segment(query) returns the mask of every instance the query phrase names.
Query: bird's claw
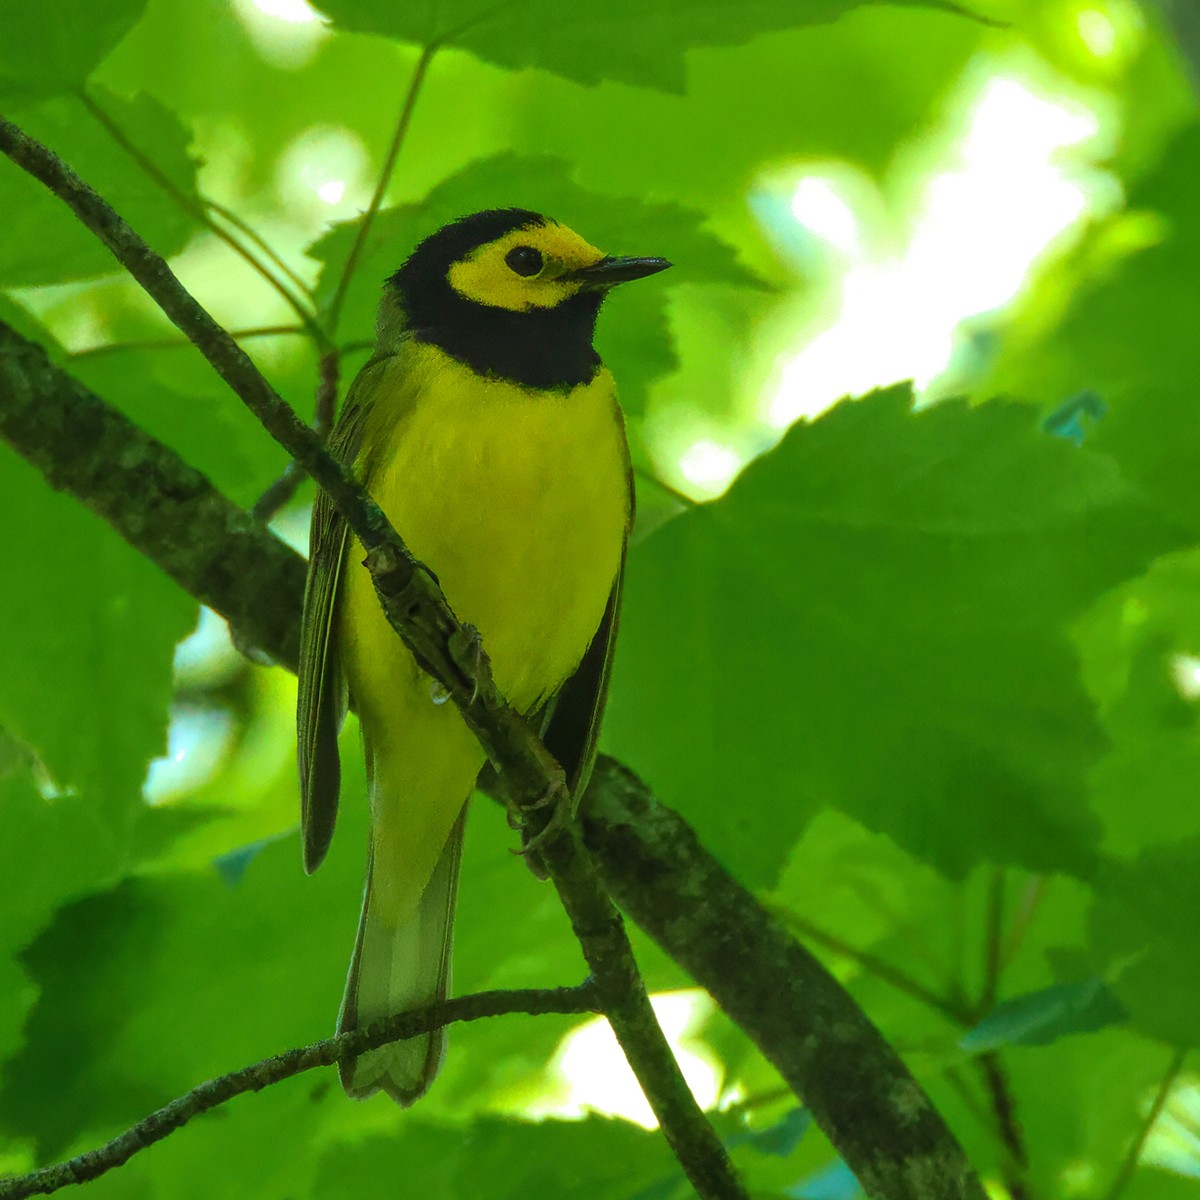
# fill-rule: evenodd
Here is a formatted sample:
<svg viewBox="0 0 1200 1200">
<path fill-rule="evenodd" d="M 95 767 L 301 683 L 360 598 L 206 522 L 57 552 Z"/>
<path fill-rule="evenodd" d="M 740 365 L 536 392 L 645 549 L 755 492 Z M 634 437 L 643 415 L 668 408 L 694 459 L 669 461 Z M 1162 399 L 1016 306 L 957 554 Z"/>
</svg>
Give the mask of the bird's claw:
<svg viewBox="0 0 1200 1200">
<path fill-rule="evenodd" d="M 543 793 L 535 800 L 518 808 L 511 808 L 509 812 L 510 827 L 520 829 L 522 836 L 522 846 L 510 852 L 524 857 L 532 870 L 541 878 L 545 878 L 547 873 L 540 855 L 541 848 L 551 839 L 566 828 L 572 819 L 573 807 L 571 794 L 564 778 L 560 778 L 551 782 Z M 549 815 L 536 832 L 529 832 L 529 815 L 550 809 Z"/>
<path fill-rule="evenodd" d="M 481 677 L 484 673 L 487 662 L 479 630 L 471 624 L 463 624 L 460 632 L 452 636 L 449 648 L 456 663 L 468 676 L 472 684 L 470 703 L 474 703 L 479 697 L 481 690 Z"/>
</svg>

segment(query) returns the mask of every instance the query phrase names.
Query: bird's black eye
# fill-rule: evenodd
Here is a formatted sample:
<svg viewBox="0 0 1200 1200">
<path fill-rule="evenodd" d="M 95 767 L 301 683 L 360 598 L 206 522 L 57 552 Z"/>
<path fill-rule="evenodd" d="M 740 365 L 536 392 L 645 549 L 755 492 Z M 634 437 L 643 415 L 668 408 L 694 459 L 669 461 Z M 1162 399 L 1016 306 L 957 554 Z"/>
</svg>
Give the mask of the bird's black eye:
<svg viewBox="0 0 1200 1200">
<path fill-rule="evenodd" d="M 542 253 L 532 246 L 519 245 L 511 249 L 506 256 L 505 260 L 507 265 L 516 273 L 524 277 L 531 277 L 536 275 L 542 270 L 544 263 Z"/>
</svg>

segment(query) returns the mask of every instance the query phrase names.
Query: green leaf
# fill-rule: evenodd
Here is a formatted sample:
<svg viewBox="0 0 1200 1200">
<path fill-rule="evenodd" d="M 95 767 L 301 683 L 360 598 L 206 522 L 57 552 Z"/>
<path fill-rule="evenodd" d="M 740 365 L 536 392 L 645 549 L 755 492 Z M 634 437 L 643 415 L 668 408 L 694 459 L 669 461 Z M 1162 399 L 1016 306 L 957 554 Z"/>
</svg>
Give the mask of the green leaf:
<svg viewBox="0 0 1200 1200">
<path fill-rule="evenodd" d="M 864 0 L 758 0 L 754 3 L 715 6 L 705 0 L 653 0 L 648 4 L 629 0 L 583 0 L 565 9 L 550 0 L 531 0 L 499 7 L 484 0 L 456 0 L 433 7 L 397 6 L 384 0 L 320 0 L 319 6 L 341 29 L 374 33 L 428 45 L 434 42 L 466 48 L 485 60 L 510 69 L 538 67 L 590 85 L 610 79 L 682 92 L 685 83 L 684 54 L 691 47 L 739 44 L 758 34 L 831 21 L 858 6 Z M 931 7 L 950 7 L 934 2 Z"/>
<path fill-rule="evenodd" d="M 1094 978 L 1080 983 L 1059 984 L 1007 1000 L 997 1005 L 963 1036 L 960 1046 L 971 1053 L 982 1053 L 1009 1045 L 1043 1045 L 1072 1034 L 1089 1033 L 1123 1021 L 1128 1014 L 1102 979 Z"/>
<path fill-rule="evenodd" d="M 1200 1013 L 1195 1000 L 1200 991 L 1200 835 L 1188 839 L 1143 851 L 1134 861 L 1106 863 L 1099 881 L 1099 895 L 1091 913 L 1092 945 L 1099 961 L 1110 964 L 1116 975 L 1111 985 L 1118 999 L 1129 1011 L 1132 1024 L 1142 1032 L 1173 1045 L 1200 1045 Z"/>
<path fill-rule="evenodd" d="M 49 147 L 106 199 L 155 250 L 167 257 L 180 251 L 199 225 L 150 180 L 126 149 L 120 147 L 76 97 L 52 100 L 21 114 L 22 129 Z M 6 216 L 6 236 L 0 244 L 0 287 L 43 285 L 111 273 L 119 269 L 110 252 L 84 227 L 62 201 L 6 158 L 0 158 L 0 209 Z M 176 117 L 146 95 L 126 100 L 96 88 L 90 93 L 128 138 L 177 187 L 190 195 L 194 190 L 195 164 L 187 154 L 189 136 Z"/>
<path fill-rule="evenodd" d="M 1112 747 L 1091 777 L 1093 807 L 1106 825 L 1106 849 L 1123 855 L 1200 834 L 1200 808 L 1195 801 L 1194 781 L 1200 771 L 1200 731 L 1197 727 L 1195 699 L 1181 693 L 1177 655 L 1200 652 L 1200 552 L 1189 550 L 1159 558 L 1146 574 L 1109 594 L 1077 624 L 1076 634 L 1088 687 L 1097 700 Z"/>
<path fill-rule="evenodd" d="M 75 501 L 53 492 L 31 467 L 6 448 L 0 448 L 0 510 L 5 511 L 5 554 L 10 565 L 0 599 L 0 724 L 34 750 L 59 789 L 76 792 L 97 807 L 116 835 L 127 829 L 140 806 L 140 790 L 148 761 L 165 750 L 174 646 L 196 622 L 196 603 Z"/>
<path fill-rule="evenodd" d="M 1200 492 L 1191 483 L 1192 468 L 1200 453 L 1200 421 L 1196 420 L 1195 380 L 1200 371 L 1200 346 L 1194 334 L 1200 318 L 1200 297 L 1194 283 L 1200 268 L 1200 227 L 1194 219 L 1194 199 L 1200 186 L 1200 125 L 1191 125 L 1173 141 L 1158 169 L 1130 192 L 1129 207 L 1161 215 L 1156 243 L 1123 259 L 1071 299 L 1062 323 L 1048 327 L 1043 317 L 1043 338 L 1033 346 L 1014 340 L 993 384 L 1051 404 L 1084 390 L 1096 392 L 1108 408 L 1088 444 L 1112 455 L 1129 479 L 1141 487 L 1195 535 L 1200 531 Z M 1147 235 L 1143 222 L 1136 227 L 1143 241 Z"/>
<path fill-rule="evenodd" d="M 1131 1143 L 1143 1127 L 1148 1106 L 1168 1066 L 1170 1052 L 1154 1042 L 1114 1027 L 1084 1038 L 1068 1038 L 1034 1049 L 1013 1049 L 1002 1058 L 1029 1146 L 1033 1177 L 1031 1190 L 1048 1197 L 1069 1194 L 1065 1182 L 1085 1163 L 1088 1174 L 1099 1183 L 1098 1195 L 1122 1166 Z M 975 1123 L 964 1113 L 963 1132 Z"/>
<path fill-rule="evenodd" d="M 0 822 L 5 834 L 0 840 L 0 875 L 6 882 L 3 919 L 0 923 L 0 1063 L 17 1050 L 26 1016 L 36 997 L 36 991 L 15 958 L 50 919 L 57 906 L 107 880 L 122 861 L 124 849 L 105 826 L 96 807 L 80 797 L 62 797 L 50 802 L 38 794 L 26 769 L 0 770 Z"/>
<path fill-rule="evenodd" d="M 643 773 L 658 793 L 695 823 L 706 841 L 748 883 L 769 885 L 799 832 L 820 805 L 832 804 L 953 876 L 962 875 L 979 860 L 1087 873 L 1098 829 L 1087 809 L 1083 783 L 1103 744 L 1066 635 L 1066 625 L 1099 594 L 1140 571 L 1173 536 L 1106 459 L 1044 434 L 1027 405 L 996 401 L 974 409 L 955 401 L 914 414 L 904 387 L 838 406 L 818 421 L 793 427 L 778 448 L 752 465 L 722 500 L 693 508 L 637 545 L 631 553 L 614 689 L 606 726 L 607 748 Z"/>
<path fill-rule="evenodd" d="M 748 1147 L 763 1155 L 778 1157 L 786 1157 L 792 1154 L 812 1125 L 812 1118 L 806 1109 L 799 1107 L 790 1108 L 777 1122 L 763 1128 L 743 1128 L 724 1137 L 723 1141 L 728 1149 Z"/>
<path fill-rule="evenodd" d="M 0 0 L 0 105 L 26 104 L 76 89 L 142 16 L 147 0 L 89 0 L 85 5 L 72 0 Z"/>
<path fill-rule="evenodd" d="M 34 1138 L 42 1158 L 56 1155 L 82 1135 L 127 1124 L 205 1079 L 331 1032 L 352 938 L 358 898 L 352 871 L 306 880 L 299 869 L 294 838 L 259 854 L 240 885 L 228 886 L 215 871 L 134 880 L 66 908 L 23 957 L 26 968 L 41 990 L 20 1054 L 7 1065 L 0 1100 L 0 1122 L 12 1136 Z"/>
<path fill-rule="evenodd" d="M 0 1130 L 35 1141 L 41 1158 L 50 1157 L 89 1134 L 127 1124 L 204 1079 L 332 1033 L 352 948 L 364 875 L 367 808 L 361 762 L 348 753 L 339 834 L 321 871 L 310 879 L 302 872 L 296 835 L 265 839 L 245 856 L 240 873 L 219 862 L 199 871 L 174 871 L 133 879 L 65 908 L 22 958 L 39 993 L 20 1053 L 6 1065 L 0 1099 Z M 513 837 L 498 806 L 479 803 L 470 822 L 461 881 L 455 956 L 455 991 L 460 994 L 486 987 L 543 986 L 580 982 L 587 970 L 553 890 L 535 880 L 511 850 Z M 558 1043 L 579 1018 L 514 1016 L 454 1028 L 443 1076 L 421 1107 L 426 1114 L 462 1117 L 496 1095 L 539 1078 Z M 253 1178 L 281 1169 L 290 1142 L 284 1141 Z M 304 1093 L 325 1083 L 340 1091 L 327 1071 L 295 1084 Z M 82 829 L 72 831 L 74 853 L 86 856 L 88 842 Z M 53 870 L 73 871 L 70 859 L 59 858 Z M 391 1111 L 390 1102 L 380 1097 L 375 1111 Z"/>
<path fill-rule="evenodd" d="M 388 1135 L 368 1138 L 357 1144 L 332 1147 L 323 1158 L 313 1192 L 326 1200 L 370 1200 L 395 1197 L 397 1180 L 402 1180 L 406 1193 L 446 1200 L 562 1200 L 630 1200 L 680 1174 L 661 1136 L 621 1122 L 594 1117 L 580 1122 L 545 1121 L 537 1124 L 484 1118 L 461 1126 L 435 1126 L 410 1120 Z"/>
</svg>

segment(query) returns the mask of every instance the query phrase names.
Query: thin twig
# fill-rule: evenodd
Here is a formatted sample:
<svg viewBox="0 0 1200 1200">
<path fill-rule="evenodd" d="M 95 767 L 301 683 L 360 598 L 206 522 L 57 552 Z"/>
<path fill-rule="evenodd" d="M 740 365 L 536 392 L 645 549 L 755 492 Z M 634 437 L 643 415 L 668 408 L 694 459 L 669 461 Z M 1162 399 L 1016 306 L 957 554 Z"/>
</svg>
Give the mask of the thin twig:
<svg viewBox="0 0 1200 1200">
<path fill-rule="evenodd" d="M 1002 951 L 1004 936 L 1006 878 L 1004 867 L 994 867 L 989 877 L 986 903 L 983 976 L 976 1012 L 977 1019 L 987 1014 L 996 1005 L 1002 971 Z"/>
<path fill-rule="evenodd" d="M 1030 1200 L 1033 1194 L 1028 1179 L 1029 1160 L 1022 1129 L 1016 1113 L 1015 1099 L 999 1057 L 994 1051 L 979 1056 L 976 1062 L 982 1076 L 990 1099 L 997 1133 L 1006 1156 L 1005 1184 L 1013 1200 Z"/>
<path fill-rule="evenodd" d="M 945 963 L 919 935 L 911 920 L 903 915 L 899 908 L 875 886 L 869 884 L 861 876 L 853 875 L 846 880 L 846 885 L 861 901 L 882 918 L 894 930 L 897 937 L 914 958 L 923 961 L 932 975 L 937 976 L 946 972 Z M 963 1002 L 963 991 L 957 980 L 952 978 L 947 982 L 948 990 L 947 995 L 956 1003 Z"/>
<path fill-rule="evenodd" d="M 270 523 L 276 514 L 289 502 L 308 475 L 295 461 L 291 459 L 280 475 L 266 488 L 256 501 L 251 509 L 251 514 L 255 520 L 265 525 Z"/>
<path fill-rule="evenodd" d="M 1147 1115 L 1111 1185 L 1104 1195 L 1104 1200 L 1118 1200 L 1131 1180 L 1138 1166 L 1145 1144 L 1164 1109 L 1176 1082 L 1183 1068 L 1188 1052 L 1187 1048 L 1180 1047 L 1173 1051 L 1167 1070 L 1163 1077 Z"/>
<path fill-rule="evenodd" d="M 69 357 L 76 360 L 97 357 L 118 352 L 152 350 L 169 350 L 194 347 L 192 342 L 185 338 L 159 338 L 120 342 L 105 343 L 73 352 Z M 307 332 L 303 327 L 295 325 L 272 325 L 231 331 L 231 336 L 236 340 L 241 341 L 274 336 L 303 335 Z"/>
<path fill-rule="evenodd" d="M 307 332 L 322 350 L 329 345 L 329 340 L 315 319 L 309 307 L 248 248 L 238 239 L 211 218 L 205 201 L 180 188 L 125 133 L 107 112 L 83 89 L 76 92 L 81 103 L 117 144 L 125 150 L 145 174 L 180 207 L 227 245 L 267 282 L 296 313 Z"/>
<path fill-rule="evenodd" d="M 370 202 L 358 226 L 352 247 L 344 265 L 328 309 L 327 328 L 330 339 L 335 336 L 346 294 L 374 220 L 380 208 L 411 121 L 416 102 L 429 66 L 440 45 L 436 41 L 424 47 L 415 66 L 393 135 Z"/>
<path fill-rule="evenodd" d="M 1044 876 L 1038 875 L 1029 879 L 1023 889 L 1001 950 L 1000 967 L 1002 971 L 1013 963 L 1028 932 L 1040 905 L 1046 894 L 1047 882 Z"/>
<path fill-rule="evenodd" d="M 958 1095 L 967 1111 L 976 1119 L 982 1129 L 992 1132 L 995 1128 L 992 1114 L 978 1096 L 973 1092 L 967 1078 L 957 1066 L 949 1066 L 943 1070 L 942 1075 Z"/>
<path fill-rule="evenodd" d="M 366 497 L 350 470 L 332 459 L 318 438 L 281 399 L 242 348 L 186 290 L 165 261 L 148 246 L 110 206 L 53 153 L 9 121 L 0 116 L 0 149 L 60 198 L 107 247 L 184 335 L 195 345 L 235 393 L 253 410 L 272 436 L 290 451 L 332 496 L 339 511 L 368 547 L 388 546 L 403 558 L 407 553 L 375 505 Z"/>
<path fill-rule="evenodd" d="M 318 386 L 316 394 L 313 430 L 322 441 L 326 441 L 332 427 L 336 401 L 340 364 L 339 352 L 335 349 L 324 353 L 318 365 Z M 290 501 L 307 474 L 292 458 L 280 476 L 260 496 L 250 511 L 254 519 L 267 525 L 277 512 Z"/>
<path fill-rule="evenodd" d="M 1028 1177 L 1028 1154 L 1021 1125 L 1016 1112 L 1016 1103 L 998 1052 L 992 1051 L 980 1055 L 976 1061 L 990 1099 L 997 1133 L 1006 1156 L 1005 1183 L 1014 1200 L 1030 1200 L 1032 1192 Z M 977 1022 L 997 1004 L 1004 965 L 1003 955 L 1007 873 L 1003 867 L 995 867 L 990 874 L 986 899 L 983 976 L 978 1000 L 971 1015 Z"/>
<path fill-rule="evenodd" d="M 313 1069 L 327 1067 L 387 1043 L 425 1033 L 450 1024 L 515 1013 L 535 1015 L 592 1013 L 600 1011 L 595 985 L 588 981 L 577 987 L 484 992 L 449 1000 L 378 1021 L 363 1028 L 297 1048 L 205 1082 L 160 1108 L 103 1145 L 58 1164 L 15 1177 L 0 1178 L 0 1200 L 16 1200 L 51 1193 L 68 1186 L 88 1182 L 126 1163 L 133 1155 L 160 1141 L 196 1117 L 248 1092 L 257 1091 Z"/>
<path fill-rule="evenodd" d="M 235 227 L 238 231 L 251 240 L 268 258 L 308 300 L 312 300 L 312 286 L 300 276 L 248 222 L 233 210 L 207 196 L 201 196 L 201 202 L 210 213 L 215 214 Z"/>
<path fill-rule="evenodd" d="M 795 932 L 860 965 L 866 971 L 935 1011 L 957 1025 L 964 1026 L 969 1024 L 969 1014 L 951 999 L 942 996 L 902 970 L 869 952 L 858 948 L 821 928 L 790 910 L 767 905 L 769 911 Z"/>
<path fill-rule="evenodd" d="M 548 801 L 560 807 L 567 802 L 564 773 L 521 715 L 508 705 L 493 680 L 485 654 L 458 621 L 430 573 L 415 560 L 376 504 L 366 495 L 349 468 L 332 458 L 315 432 L 299 420 L 234 341 L 180 284 L 168 267 L 110 206 L 48 149 L 0 117 L 0 149 L 67 203 L 198 348 L 271 434 L 317 481 L 360 542 L 385 616 L 423 670 L 441 684 L 497 769 L 527 822 L 545 814 Z M 564 821 L 540 849 L 597 983 L 610 1024 L 678 1160 L 702 1199 L 723 1200 L 747 1196 L 723 1147 L 685 1083 L 651 1007 L 620 918 L 596 876 L 574 823 Z"/>
</svg>

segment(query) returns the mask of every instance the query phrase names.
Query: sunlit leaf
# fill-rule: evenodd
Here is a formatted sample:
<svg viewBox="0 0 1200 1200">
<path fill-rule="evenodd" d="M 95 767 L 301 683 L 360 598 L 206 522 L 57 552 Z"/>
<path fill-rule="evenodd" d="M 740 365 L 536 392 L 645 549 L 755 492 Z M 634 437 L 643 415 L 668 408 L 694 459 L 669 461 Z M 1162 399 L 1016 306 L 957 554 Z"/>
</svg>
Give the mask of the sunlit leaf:
<svg viewBox="0 0 1200 1200">
<path fill-rule="evenodd" d="M 382 0 L 321 0 L 320 6 L 342 29 L 383 34 L 423 44 L 448 44 L 468 49 L 486 60 L 511 69 L 540 67 L 592 85 L 606 78 L 680 91 L 684 83 L 684 52 L 691 47 L 738 44 L 758 34 L 833 20 L 858 6 L 863 0 L 804 0 L 800 3 L 760 0 L 755 3 L 715 7 L 700 0 L 603 3 L 598 0 L 586 0 L 565 10 L 547 0 L 529 0 L 500 8 L 483 0 L 462 0 L 432 8 L 399 8 Z"/>
<path fill-rule="evenodd" d="M 954 876 L 982 859 L 1086 873 L 1096 833 L 1083 785 L 1103 743 L 1065 634 L 1066 623 L 1104 590 L 1139 571 L 1172 540 L 1168 529 L 1121 478 L 1110 461 L 1043 433 L 1027 406 L 996 401 L 975 409 L 956 402 L 913 414 L 904 388 L 841 405 L 816 422 L 795 426 L 777 449 L 750 467 L 725 498 L 687 512 L 636 546 L 631 556 L 608 744 L 696 823 L 719 854 L 745 878 L 768 883 L 811 813 L 830 802 Z"/>
</svg>

